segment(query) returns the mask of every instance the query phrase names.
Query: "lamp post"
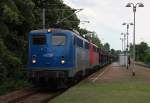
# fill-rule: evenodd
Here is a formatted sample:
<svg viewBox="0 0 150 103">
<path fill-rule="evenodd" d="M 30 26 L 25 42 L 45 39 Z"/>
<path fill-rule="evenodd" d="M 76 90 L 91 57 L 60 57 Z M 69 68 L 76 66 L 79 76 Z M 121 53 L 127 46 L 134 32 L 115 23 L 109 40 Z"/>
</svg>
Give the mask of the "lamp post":
<svg viewBox="0 0 150 103">
<path fill-rule="evenodd" d="M 125 46 L 126 42 L 125 44 L 126 37 L 126 34 L 125 33 L 121 33 L 121 35 L 125 36 L 123 37 L 124 45 L 123 49 L 125 50 L 123 50 L 124 56 L 124 66 L 126 66 L 126 61 L 125 57 L 126 51 L 126 44 Z"/>
<path fill-rule="evenodd" d="M 136 9 L 137 5 L 139 7 L 144 7 L 143 3 L 135 3 L 137 4 L 131 3 L 127 3 L 126 7 L 133 7 L 134 19 L 134 23 L 132 24 L 134 24 L 133 37 L 133 64 L 132 75 L 135 76 L 135 72 L 134 67 L 135 69 L 135 17 Z"/>
<path fill-rule="evenodd" d="M 126 45 L 125 42 L 126 38 L 126 34 L 125 33 L 121 33 L 122 36 L 123 34 L 124 44 L 124 48 L 123 46 L 124 52 L 125 54 L 126 48 L 125 50 Z"/>
<path fill-rule="evenodd" d="M 125 23 L 125 22 L 121 25 L 127 25 L 127 47 L 126 51 L 127 57 L 127 70 L 128 68 L 128 47 L 129 49 L 128 40 L 129 31 L 128 33 L 129 27 L 129 25 L 133 25 L 133 23 Z"/>
<path fill-rule="evenodd" d="M 120 39 L 122 42 L 122 52 L 123 50 L 123 40 L 125 39 L 121 38 Z"/>
</svg>

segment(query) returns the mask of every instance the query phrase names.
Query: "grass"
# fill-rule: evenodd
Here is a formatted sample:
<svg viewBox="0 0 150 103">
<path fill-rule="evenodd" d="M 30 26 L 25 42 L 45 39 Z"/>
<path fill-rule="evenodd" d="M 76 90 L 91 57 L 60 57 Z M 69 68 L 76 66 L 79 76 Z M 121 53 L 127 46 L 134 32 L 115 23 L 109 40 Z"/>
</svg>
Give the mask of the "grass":
<svg viewBox="0 0 150 103">
<path fill-rule="evenodd" d="M 133 78 L 133 79 L 125 81 L 113 82 L 99 82 L 93 83 L 85 81 L 70 89 L 66 92 L 60 96 L 51 101 L 51 103 L 150 103 L 150 82 L 137 78 Z"/>
</svg>

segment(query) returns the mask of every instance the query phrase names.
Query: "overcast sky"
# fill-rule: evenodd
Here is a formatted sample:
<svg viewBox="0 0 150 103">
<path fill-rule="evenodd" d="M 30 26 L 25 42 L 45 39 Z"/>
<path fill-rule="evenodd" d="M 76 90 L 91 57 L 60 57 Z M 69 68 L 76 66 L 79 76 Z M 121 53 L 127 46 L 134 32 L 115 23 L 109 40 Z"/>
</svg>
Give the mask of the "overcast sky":
<svg viewBox="0 0 150 103">
<path fill-rule="evenodd" d="M 138 43 L 142 41 L 144 41 L 149 44 L 150 44 L 150 0 L 64 0 L 64 2 L 73 8 L 77 9 L 81 8 L 85 9 L 77 14 L 80 20 L 83 21 L 87 20 L 91 22 L 89 23 L 82 23 L 81 22 L 80 27 L 85 28 L 91 31 L 95 31 L 98 35 L 98 36 L 102 41 L 104 43 L 108 42 L 110 44 L 111 48 L 117 49 L 121 49 L 121 42 L 120 37 L 122 37 L 121 34 L 121 32 L 126 32 L 126 26 L 123 26 L 122 23 L 125 22 L 132 22 L 133 20 L 133 10 L 134 9 L 125 7 L 125 6 L 128 2 L 139 3 L 137 2 L 142 2 L 143 3 L 145 7 L 143 8 L 137 8 L 136 17 L 136 43 Z M 133 26 L 130 26 L 130 28 L 129 33 L 130 33 L 129 37 L 129 41 L 132 42 L 133 40 Z"/>
</svg>

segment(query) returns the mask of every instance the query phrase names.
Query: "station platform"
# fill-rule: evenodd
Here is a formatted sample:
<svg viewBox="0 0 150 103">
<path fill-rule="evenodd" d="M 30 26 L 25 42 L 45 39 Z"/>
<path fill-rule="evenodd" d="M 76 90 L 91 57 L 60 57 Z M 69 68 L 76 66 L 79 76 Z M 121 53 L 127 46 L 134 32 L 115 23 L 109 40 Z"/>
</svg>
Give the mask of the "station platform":
<svg viewBox="0 0 150 103">
<path fill-rule="evenodd" d="M 118 62 L 115 62 L 111 64 L 104 68 L 103 67 L 103 71 L 101 70 L 100 70 L 96 73 L 90 76 L 88 79 L 93 82 L 100 81 L 120 81 L 127 80 L 139 77 L 143 78 L 148 79 L 150 80 L 150 69 L 148 68 L 137 65 L 136 64 L 134 68 L 133 66 L 132 64 L 131 64 L 128 69 L 124 66 L 120 66 Z M 133 71 L 133 69 L 134 69 L 135 75 L 135 76 L 132 75 Z"/>
<path fill-rule="evenodd" d="M 116 62 L 115 62 L 101 69 L 84 80 L 75 86 L 71 88 L 60 96 L 56 98 L 51 102 L 53 103 L 57 103 L 61 102 L 66 103 L 121 103 L 149 103 L 150 101 L 150 86 L 149 88 L 150 82 L 150 69 L 140 66 L 136 65 L 135 68 L 135 76 L 132 75 L 132 64 L 129 69 L 126 69 L 126 67 L 121 66 Z"/>
</svg>

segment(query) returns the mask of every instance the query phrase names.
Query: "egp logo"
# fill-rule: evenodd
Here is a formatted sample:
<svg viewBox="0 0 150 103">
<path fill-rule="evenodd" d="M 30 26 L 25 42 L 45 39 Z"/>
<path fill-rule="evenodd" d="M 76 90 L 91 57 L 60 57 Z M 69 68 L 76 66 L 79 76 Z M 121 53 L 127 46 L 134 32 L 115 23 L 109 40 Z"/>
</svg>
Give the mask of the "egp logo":
<svg viewBox="0 0 150 103">
<path fill-rule="evenodd" d="M 44 57 L 49 57 L 50 58 L 54 56 L 54 54 L 52 53 L 47 53 L 42 56 Z"/>
</svg>

